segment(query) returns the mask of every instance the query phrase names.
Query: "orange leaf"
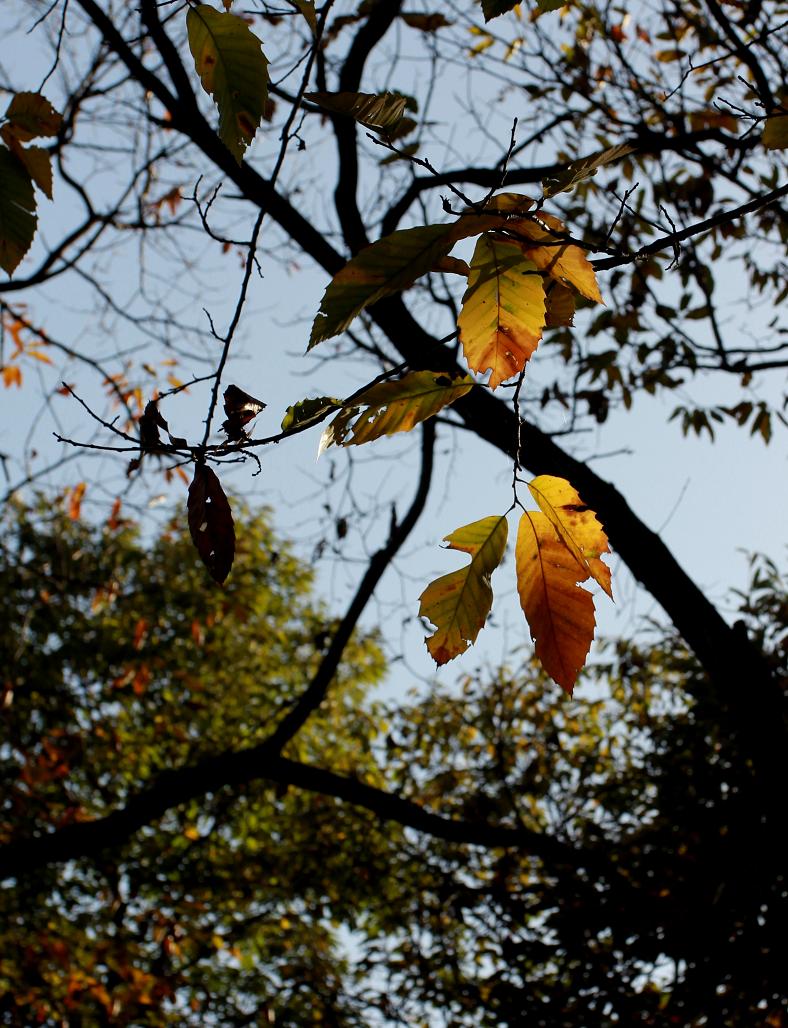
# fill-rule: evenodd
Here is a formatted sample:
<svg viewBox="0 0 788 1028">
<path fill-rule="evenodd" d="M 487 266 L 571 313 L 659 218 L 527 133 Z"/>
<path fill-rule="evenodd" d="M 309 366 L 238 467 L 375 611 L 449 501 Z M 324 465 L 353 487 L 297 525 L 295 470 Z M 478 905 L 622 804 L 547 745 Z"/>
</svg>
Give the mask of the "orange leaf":
<svg viewBox="0 0 788 1028">
<path fill-rule="evenodd" d="M 540 213 L 537 218 L 524 218 L 514 224 L 513 228 L 517 234 L 542 245 L 523 248 L 526 255 L 534 261 L 538 268 L 557 280 L 568 282 L 587 298 L 599 303 L 603 302 L 596 280 L 595 273 L 583 250 L 578 245 L 563 241 L 568 232 L 560 219 L 548 214 Z"/>
<path fill-rule="evenodd" d="M 5 365 L 2 369 L 3 382 L 6 388 L 8 388 L 14 384 L 18 387 L 21 387 L 22 383 L 22 373 L 20 368 L 16 365 Z"/>
<path fill-rule="evenodd" d="M 535 643 L 535 652 L 546 672 L 570 695 L 579 672 L 585 663 L 594 634 L 595 624 L 593 597 L 577 584 L 589 577 L 587 569 L 580 564 L 560 538 L 547 516 L 540 512 L 525 512 L 520 520 L 515 552 L 518 591 L 521 605 Z"/>
<path fill-rule="evenodd" d="M 80 482 L 72 489 L 69 502 L 68 513 L 69 518 L 73 520 L 79 520 L 81 513 L 81 505 L 86 489 L 86 482 Z"/>
<path fill-rule="evenodd" d="M 584 504 L 574 487 L 565 479 L 553 476 L 543 475 L 532 480 L 527 487 L 542 511 L 550 521 L 561 539 L 570 550 L 577 561 L 597 582 L 612 599 L 610 569 L 600 559 L 603 553 L 610 552 L 607 538 L 594 512 Z"/>
</svg>

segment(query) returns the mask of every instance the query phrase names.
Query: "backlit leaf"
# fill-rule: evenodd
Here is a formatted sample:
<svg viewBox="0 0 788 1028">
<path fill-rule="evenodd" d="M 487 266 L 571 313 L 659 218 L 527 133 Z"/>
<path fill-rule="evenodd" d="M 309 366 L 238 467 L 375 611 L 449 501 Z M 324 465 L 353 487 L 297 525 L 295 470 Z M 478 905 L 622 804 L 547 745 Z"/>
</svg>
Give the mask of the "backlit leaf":
<svg viewBox="0 0 788 1028">
<path fill-rule="evenodd" d="M 485 22 L 487 22 L 494 18 L 511 11 L 518 6 L 519 0 L 481 0 L 481 4 L 484 16 Z"/>
<path fill-rule="evenodd" d="M 62 123 L 62 117 L 45 97 L 39 94 L 30 92 L 19 92 L 13 98 L 6 112 L 8 123 L 5 127 L 19 142 L 27 142 L 34 138 L 55 136 L 59 130 Z"/>
<path fill-rule="evenodd" d="M 771 115 L 767 118 L 764 130 L 762 136 L 762 144 L 768 149 L 784 149 L 788 148 L 788 113 L 784 112 L 778 112 Z"/>
<path fill-rule="evenodd" d="M 400 16 L 404 22 L 413 28 L 426 32 L 434 32 L 440 28 L 449 26 L 453 24 L 442 13 L 429 13 L 403 12 Z"/>
<path fill-rule="evenodd" d="M 492 389 L 522 370 L 537 347 L 545 322 L 545 298 L 543 281 L 535 263 L 524 255 L 522 247 L 517 243 L 490 235 L 484 235 L 478 240 L 471 263 L 467 289 L 463 297 L 458 323 L 463 351 L 471 369 L 479 373 L 491 370 L 489 384 Z"/>
<path fill-rule="evenodd" d="M 307 22 L 313 34 L 317 31 L 317 17 L 314 0 L 292 0 Z"/>
<path fill-rule="evenodd" d="M 401 121 L 405 110 L 407 97 L 394 93 L 372 94 L 349 92 L 330 93 L 326 92 L 305 93 L 306 98 L 329 112 L 348 116 L 368 127 L 379 129 L 391 128 Z"/>
<path fill-rule="evenodd" d="M 552 328 L 557 327 L 567 327 L 573 325 L 575 310 L 575 299 L 573 291 L 556 280 L 551 280 L 545 289 L 546 301 L 546 327 Z"/>
<path fill-rule="evenodd" d="M 606 535 L 594 512 L 584 504 L 574 487 L 565 479 L 555 476 L 544 475 L 534 478 L 528 485 L 529 490 L 542 511 L 550 521 L 561 539 L 570 550 L 575 558 L 589 573 L 612 599 L 610 569 L 600 559 L 602 555 L 610 551 Z"/>
<path fill-rule="evenodd" d="M 438 665 L 442 665 L 465 651 L 475 640 L 491 609 L 493 596 L 490 580 L 493 572 L 502 560 L 506 545 L 508 529 L 506 518 L 492 516 L 460 528 L 445 538 L 450 548 L 470 554 L 472 559 L 468 566 L 437 579 L 428 586 L 421 595 L 419 614 L 436 626 L 436 630 L 426 641 L 427 648 Z"/>
<path fill-rule="evenodd" d="M 21 162 L 34 183 L 41 189 L 48 199 L 52 199 L 52 190 L 53 178 L 50 154 L 46 149 L 36 146 L 26 147 L 18 146 L 13 148 L 14 153 Z"/>
<path fill-rule="evenodd" d="M 518 591 L 521 605 L 535 643 L 535 653 L 547 673 L 570 695 L 580 669 L 584 666 L 594 634 L 595 624 L 593 597 L 577 584 L 588 577 L 588 571 L 576 559 L 560 538 L 547 516 L 540 512 L 525 512 L 520 520 L 515 552 Z"/>
<path fill-rule="evenodd" d="M 421 226 L 397 231 L 364 248 L 337 273 L 327 287 L 311 332 L 309 348 L 344 331 L 361 311 L 382 298 L 410 287 L 416 279 L 430 271 L 437 261 L 448 254 L 458 240 L 502 224 L 502 219 L 494 215 L 486 216 L 467 215 L 450 224 Z"/>
<path fill-rule="evenodd" d="M 219 136 L 240 164 L 246 148 L 252 141 L 262 118 L 266 102 L 268 81 L 267 61 L 261 49 L 262 45 L 243 19 L 228 12 L 220 12 L 205 3 L 190 8 L 187 14 L 187 28 L 189 45 L 202 86 L 213 98 L 219 112 Z"/>
<path fill-rule="evenodd" d="M 562 171 L 543 180 L 542 184 L 545 197 L 550 197 L 573 186 L 579 182 L 596 174 L 598 169 L 634 151 L 634 146 L 623 143 L 569 163 Z"/>
<path fill-rule="evenodd" d="M 494 195 L 485 205 L 484 210 L 490 212 L 497 212 L 512 215 L 524 215 L 533 207 L 534 201 L 532 198 L 526 195 L 512 192 L 505 192 Z"/>
<path fill-rule="evenodd" d="M 469 392 L 474 383 L 468 376 L 451 377 L 445 373 L 425 371 L 416 371 L 408 374 L 400 380 L 379 383 L 371 387 L 354 400 L 354 409 L 360 414 L 352 427 L 352 437 L 338 440 L 331 424 L 327 429 L 331 436 L 324 449 L 338 442 L 345 446 L 366 443 L 384 436 L 410 430 Z M 346 420 L 340 416 L 344 425 Z"/>
<path fill-rule="evenodd" d="M 32 182 L 24 167 L 5 146 L 0 146 L 0 267 L 11 275 L 26 254 L 34 238 L 37 223 L 36 204 Z"/>
<path fill-rule="evenodd" d="M 570 283 L 584 296 L 597 302 L 603 303 L 593 268 L 581 247 L 561 240 L 568 234 L 564 223 L 554 216 L 541 213 L 537 217 L 518 220 L 513 230 L 519 235 L 540 244 L 534 247 L 524 246 L 524 252 L 532 259 L 539 269 L 557 280 Z"/>
<path fill-rule="evenodd" d="M 287 431 L 306 424 L 318 422 L 325 413 L 342 406 L 342 401 L 332 397 L 318 397 L 316 398 L 308 398 L 293 405 L 288 406 L 281 423 L 282 430 Z"/>
<path fill-rule="evenodd" d="M 196 464 L 193 480 L 189 488 L 187 508 L 190 533 L 195 546 L 203 562 L 214 580 L 220 584 L 224 582 L 232 567 L 235 551 L 235 536 L 233 519 L 228 500 L 215 473 L 208 467 L 202 464 Z"/>
</svg>

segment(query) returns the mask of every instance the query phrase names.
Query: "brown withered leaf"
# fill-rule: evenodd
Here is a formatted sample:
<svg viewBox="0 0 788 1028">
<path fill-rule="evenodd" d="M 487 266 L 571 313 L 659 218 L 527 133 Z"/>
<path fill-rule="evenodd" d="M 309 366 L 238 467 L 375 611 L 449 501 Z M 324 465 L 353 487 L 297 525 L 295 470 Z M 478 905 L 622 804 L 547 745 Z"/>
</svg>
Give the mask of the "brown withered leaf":
<svg viewBox="0 0 788 1028">
<path fill-rule="evenodd" d="M 224 392 L 224 410 L 227 417 L 222 426 L 230 441 L 241 441 L 247 438 L 245 428 L 267 405 L 263 402 L 253 397 L 231 383 Z"/>
<path fill-rule="evenodd" d="M 161 446 L 161 439 L 159 433 L 159 427 L 168 432 L 168 424 L 159 411 L 156 400 L 147 402 L 144 412 L 139 421 L 140 443 L 142 452 L 157 452 Z"/>
<path fill-rule="evenodd" d="M 203 464 L 197 464 L 188 493 L 187 508 L 190 533 L 195 546 L 210 575 L 217 583 L 222 584 L 228 576 L 233 563 L 235 551 L 235 533 L 231 508 L 217 476 L 211 469 Z"/>
</svg>

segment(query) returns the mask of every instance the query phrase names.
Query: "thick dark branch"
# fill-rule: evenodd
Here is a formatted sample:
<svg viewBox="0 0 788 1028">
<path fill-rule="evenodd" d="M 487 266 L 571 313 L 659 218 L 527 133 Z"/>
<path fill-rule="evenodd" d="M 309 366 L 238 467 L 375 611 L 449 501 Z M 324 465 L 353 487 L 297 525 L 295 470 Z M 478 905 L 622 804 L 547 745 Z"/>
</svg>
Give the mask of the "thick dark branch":
<svg viewBox="0 0 788 1028">
<path fill-rule="evenodd" d="M 531 830 L 448 818 L 427 811 L 414 802 L 365 784 L 359 780 L 283 758 L 264 749 L 264 745 L 227 753 L 161 775 L 153 785 L 132 797 L 125 806 L 100 819 L 74 824 L 45 835 L 13 842 L 0 847 L 0 880 L 25 875 L 44 867 L 74 859 L 98 857 L 106 848 L 114 850 L 141 828 L 155 821 L 168 811 L 188 801 L 229 786 L 237 786 L 263 780 L 282 785 L 290 785 L 337 798 L 372 812 L 384 820 L 392 821 L 445 840 L 490 848 L 515 847 L 567 867 L 588 866 L 601 862 L 591 854 L 580 852 L 553 838 Z"/>
<path fill-rule="evenodd" d="M 357 130 L 355 121 L 349 117 L 333 116 L 331 120 L 336 139 L 339 164 L 335 194 L 335 205 L 346 243 L 351 253 L 355 253 L 369 242 L 357 203 L 358 169 Z M 402 0 L 384 0 L 375 6 L 355 37 L 343 65 L 339 81 L 339 90 L 343 92 L 357 92 L 360 86 L 366 61 L 374 48 L 387 32 L 399 12 Z"/>
</svg>

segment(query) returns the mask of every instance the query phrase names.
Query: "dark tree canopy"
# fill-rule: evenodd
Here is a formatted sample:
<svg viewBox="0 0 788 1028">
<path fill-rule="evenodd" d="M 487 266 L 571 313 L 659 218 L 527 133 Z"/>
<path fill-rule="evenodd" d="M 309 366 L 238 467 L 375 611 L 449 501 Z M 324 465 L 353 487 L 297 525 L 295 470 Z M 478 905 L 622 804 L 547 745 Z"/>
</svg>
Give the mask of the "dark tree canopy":
<svg viewBox="0 0 788 1028">
<path fill-rule="evenodd" d="M 785 913 L 786 593 L 775 553 L 752 558 L 752 585 L 733 602 L 715 603 L 627 498 L 598 472 L 588 433 L 615 418 L 634 434 L 647 396 L 665 400 L 670 432 L 775 446 L 784 429 L 786 254 L 786 9 L 776 0 L 620 6 L 578 2 L 406 4 L 393 0 L 221 3 L 10 0 L 1 13 L 0 86 L 8 96 L 0 134 L 0 366 L 7 418 L 0 453 L 7 482 L 0 554 L 3 672 L 0 1010 L 5 1023 L 111 1024 L 784 1025 Z M 437 523 L 458 569 L 431 583 L 420 556 L 407 558 L 442 475 L 466 478 L 492 505 L 480 521 Z M 325 450 L 313 495 L 299 505 L 284 484 L 288 541 L 252 503 L 274 451 L 297 465 L 307 434 Z M 590 651 L 596 605 L 628 574 L 660 608 L 659 622 Z M 437 664 L 458 658 L 459 681 L 383 699 L 376 689 L 388 674 L 407 682 L 409 652 L 394 637 L 420 614 Z M 516 592 L 528 623 L 501 667 L 474 666 L 471 646 L 491 613 L 492 585 Z M 345 608 L 313 597 L 314 574 L 331 567 L 351 583 Z M 712 495 L 697 509 L 696 538 L 725 522 L 724 502 Z M 380 583 L 404 568 L 408 606 L 394 608 Z M 779 463 L 752 510 L 781 504 Z M 158 493 L 178 504 L 171 520 L 153 522 L 146 509 Z M 304 394 L 299 367 L 317 368 L 325 384 Z"/>
</svg>

